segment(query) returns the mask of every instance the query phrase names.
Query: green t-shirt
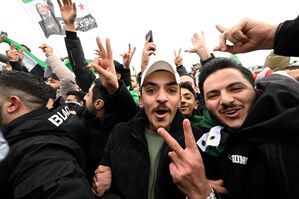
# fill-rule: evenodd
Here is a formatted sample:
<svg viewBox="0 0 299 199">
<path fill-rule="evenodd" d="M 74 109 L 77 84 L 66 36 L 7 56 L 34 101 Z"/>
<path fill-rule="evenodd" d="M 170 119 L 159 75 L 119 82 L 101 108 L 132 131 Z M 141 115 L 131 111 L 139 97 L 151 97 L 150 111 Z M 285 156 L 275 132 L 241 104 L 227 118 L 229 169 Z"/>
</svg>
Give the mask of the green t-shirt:
<svg viewBox="0 0 299 199">
<path fill-rule="evenodd" d="M 145 137 L 147 141 L 148 145 L 148 150 L 150 158 L 150 171 L 148 189 L 148 199 L 154 199 L 155 197 L 155 185 L 157 172 L 157 168 L 158 168 L 161 151 L 164 141 L 165 140 L 154 131 L 150 130 L 146 128 L 145 133 Z"/>
</svg>

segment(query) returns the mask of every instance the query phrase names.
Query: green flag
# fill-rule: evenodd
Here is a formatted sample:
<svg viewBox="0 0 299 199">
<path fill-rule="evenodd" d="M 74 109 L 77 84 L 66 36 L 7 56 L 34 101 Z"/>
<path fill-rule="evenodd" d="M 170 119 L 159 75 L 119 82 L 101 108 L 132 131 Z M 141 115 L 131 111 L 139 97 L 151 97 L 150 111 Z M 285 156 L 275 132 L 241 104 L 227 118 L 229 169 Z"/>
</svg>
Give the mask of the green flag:
<svg viewBox="0 0 299 199">
<path fill-rule="evenodd" d="M 9 45 L 14 44 L 17 50 L 23 49 L 24 56 L 23 60 L 24 64 L 30 72 L 37 63 L 42 69 L 43 69 L 47 68 L 47 64 L 43 61 L 38 58 L 26 49 L 22 47 L 19 43 L 7 37 L 5 37 L 3 38 L 4 42 L 8 43 Z"/>
</svg>

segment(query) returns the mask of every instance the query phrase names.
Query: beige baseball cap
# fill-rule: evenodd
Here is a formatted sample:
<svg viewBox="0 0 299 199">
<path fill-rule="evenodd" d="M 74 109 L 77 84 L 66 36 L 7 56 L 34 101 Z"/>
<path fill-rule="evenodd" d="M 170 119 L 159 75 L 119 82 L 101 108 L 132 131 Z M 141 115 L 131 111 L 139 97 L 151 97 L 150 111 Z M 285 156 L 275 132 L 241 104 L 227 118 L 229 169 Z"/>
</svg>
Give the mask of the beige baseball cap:
<svg viewBox="0 0 299 199">
<path fill-rule="evenodd" d="M 177 84 L 180 84 L 180 78 L 178 73 L 174 67 L 170 64 L 168 62 L 164 61 L 160 60 L 162 61 L 157 61 L 153 63 L 153 64 L 146 68 L 146 69 L 143 73 L 141 79 L 140 85 L 142 88 L 145 79 L 146 79 L 147 76 L 156 71 L 161 70 L 168 71 L 174 74 L 175 78 Z"/>
</svg>

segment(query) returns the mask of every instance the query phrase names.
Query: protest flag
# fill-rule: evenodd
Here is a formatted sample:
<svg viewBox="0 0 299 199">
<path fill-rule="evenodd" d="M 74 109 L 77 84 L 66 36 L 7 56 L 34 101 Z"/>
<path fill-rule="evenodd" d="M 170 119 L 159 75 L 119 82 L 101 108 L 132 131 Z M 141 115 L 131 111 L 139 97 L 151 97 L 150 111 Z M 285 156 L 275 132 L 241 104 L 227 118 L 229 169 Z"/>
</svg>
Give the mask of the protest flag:
<svg viewBox="0 0 299 199">
<path fill-rule="evenodd" d="M 56 0 L 21 0 L 23 6 L 42 30 L 46 38 L 53 34 L 58 35 L 65 35 L 64 23 L 62 18 L 60 14 L 59 6 Z M 77 16 L 75 22 L 76 30 L 84 32 L 97 27 L 97 23 L 93 16 L 89 13 L 87 4 L 86 0 L 72 0 L 76 3 L 77 9 Z"/>
</svg>

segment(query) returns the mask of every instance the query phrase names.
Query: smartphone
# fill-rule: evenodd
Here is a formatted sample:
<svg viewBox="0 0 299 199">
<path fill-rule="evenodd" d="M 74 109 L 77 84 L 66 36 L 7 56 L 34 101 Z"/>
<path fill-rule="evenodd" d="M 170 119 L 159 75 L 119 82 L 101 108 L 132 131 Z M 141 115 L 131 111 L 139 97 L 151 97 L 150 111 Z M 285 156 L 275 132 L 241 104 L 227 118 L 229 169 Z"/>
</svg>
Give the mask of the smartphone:
<svg viewBox="0 0 299 199">
<path fill-rule="evenodd" d="M 149 30 L 149 31 L 145 36 L 146 41 L 149 37 L 150 38 L 149 41 L 149 42 L 153 42 L 153 37 L 152 30 Z"/>
</svg>

